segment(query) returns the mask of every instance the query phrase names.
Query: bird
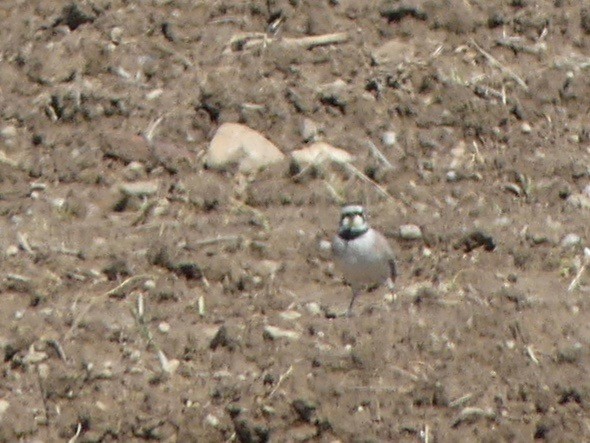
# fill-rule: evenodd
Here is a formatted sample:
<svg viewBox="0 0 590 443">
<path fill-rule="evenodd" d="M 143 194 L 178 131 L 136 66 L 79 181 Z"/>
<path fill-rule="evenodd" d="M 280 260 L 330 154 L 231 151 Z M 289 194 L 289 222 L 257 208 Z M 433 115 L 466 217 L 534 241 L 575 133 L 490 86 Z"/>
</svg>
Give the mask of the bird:
<svg viewBox="0 0 590 443">
<path fill-rule="evenodd" d="M 378 231 L 370 227 L 362 205 L 350 204 L 342 207 L 339 228 L 337 233 L 332 242 L 331 248 L 335 266 L 343 275 L 344 279 L 352 288 L 352 298 L 345 316 L 351 317 L 355 300 L 364 289 L 374 289 L 386 282 L 390 289 L 394 290 L 394 283 L 397 277 L 396 257 L 386 237 Z"/>
</svg>

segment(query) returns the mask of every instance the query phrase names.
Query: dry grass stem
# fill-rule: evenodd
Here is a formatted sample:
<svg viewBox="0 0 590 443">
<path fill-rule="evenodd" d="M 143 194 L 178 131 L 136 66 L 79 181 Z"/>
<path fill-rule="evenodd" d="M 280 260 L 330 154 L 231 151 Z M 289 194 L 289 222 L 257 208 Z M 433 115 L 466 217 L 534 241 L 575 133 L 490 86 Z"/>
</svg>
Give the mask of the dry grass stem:
<svg viewBox="0 0 590 443">
<path fill-rule="evenodd" d="M 574 291 L 579 285 L 581 279 L 585 272 L 587 267 L 590 262 L 590 248 L 584 248 L 584 260 L 582 265 L 576 274 L 576 275 L 568 287 L 568 292 Z"/>
<path fill-rule="evenodd" d="M 394 167 L 385 156 L 370 139 L 369 141 L 368 139 L 367 144 L 372 155 L 377 159 L 383 163 L 387 169 L 394 169 Z"/>
<path fill-rule="evenodd" d="M 272 391 L 268 394 L 268 398 L 272 398 L 282 383 L 291 373 L 293 369 L 293 365 L 290 365 L 288 369 L 282 374 L 279 377 L 279 379 L 276 384 Z"/>
<path fill-rule="evenodd" d="M 105 293 L 104 295 L 111 297 L 112 296 L 118 296 L 124 291 L 132 287 L 136 284 L 142 281 L 148 280 L 153 278 L 153 276 L 148 274 L 140 274 L 142 275 L 132 276 L 128 278 L 119 285 Z"/>
<path fill-rule="evenodd" d="M 28 240 L 28 236 L 24 233 L 18 232 L 17 235 L 17 239 L 18 243 L 22 250 L 26 252 L 31 255 L 35 255 L 35 253 Z"/>
<path fill-rule="evenodd" d="M 297 38 L 271 38 L 268 34 L 259 32 L 255 33 L 246 33 L 237 35 L 231 38 L 223 53 L 229 53 L 244 50 L 249 50 L 260 47 L 264 47 L 270 44 L 277 44 L 284 48 L 299 48 L 310 49 L 314 47 L 343 43 L 349 40 L 349 34 L 345 32 L 333 33 L 314 36 L 309 36 Z"/>
<path fill-rule="evenodd" d="M 156 128 L 160 125 L 164 118 L 164 116 L 161 116 L 149 124 L 144 133 L 144 136 L 147 141 L 151 143 L 155 134 Z"/>
<path fill-rule="evenodd" d="M 527 347 L 526 345 L 526 352 L 528 357 L 537 365 L 539 365 L 540 364 L 534 352 L 533 346 L 532 345 L 528 345 Z"/>
<path fill-rule="evenodd" d="M 82 430 L 82 426 L 81 423 L 78 423 L 77 425 L 75 434 L 68 440 L 68 443 L 75 443 L 80 435 L 81 435 Z"/>
</svg>

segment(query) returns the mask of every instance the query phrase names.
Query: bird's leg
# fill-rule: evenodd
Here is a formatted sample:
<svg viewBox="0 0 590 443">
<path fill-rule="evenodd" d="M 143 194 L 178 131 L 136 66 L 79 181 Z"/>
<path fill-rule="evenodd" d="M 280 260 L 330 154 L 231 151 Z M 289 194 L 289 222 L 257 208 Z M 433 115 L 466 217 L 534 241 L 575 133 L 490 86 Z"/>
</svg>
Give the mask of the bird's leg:
<svg viewBox="0 0 590 443">
<path fill-rule="evenodd" d="M 358 295 L 360 291 L 358 288 L 353 287 L 352 290 L 352 296 L 347 312 L 346 316 L 349 317 L 353 316 L 352 315 L 352 311 L 355 300 Z"/>
</svg>

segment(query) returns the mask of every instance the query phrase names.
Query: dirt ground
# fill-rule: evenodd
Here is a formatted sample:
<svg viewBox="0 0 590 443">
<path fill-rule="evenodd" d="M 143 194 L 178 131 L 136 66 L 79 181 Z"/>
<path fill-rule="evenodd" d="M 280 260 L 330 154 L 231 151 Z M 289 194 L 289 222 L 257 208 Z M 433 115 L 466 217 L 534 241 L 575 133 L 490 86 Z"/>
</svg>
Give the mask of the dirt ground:
<svg viewBox="0 0 590 443">
<path fill-rule="evenodd" d="M 71 3 L 52 0 L 0 1 L 0 356 L 0 442 L 209 441 L 385 441 L 464 442 L 590 441 L 590 279 L 584 269 L 584 249 L 590 239 L 590 10 L 577 0 L 444 0 L 440 1 L 272 0 L 96 0 Z M 335 233 L 342 202 L 365 203 L 372 223 L 388 236 L 398 256 L 400 274 L 395 295 L 383 288 L 361 296 L 352 319 L 333 315 L 345 309 L 351 296 L 321 245 Z M 286 154 L 317 138 L 349 151 L 369 182 L 330 165 L 296 176 L 286 160 L 253 176 L 207 170 L 202 163 L 209 141 L 222 122 L 240 122 L 264 134 Z M 344 32 L 348 40 L 308 48 L 291 39 Z M 421 239 L 403 239 L 399 227 L 410 224 L 420 227 Z M 389 169 L 367 147 L 370 140 L 394 167 Z"/>
</svg>

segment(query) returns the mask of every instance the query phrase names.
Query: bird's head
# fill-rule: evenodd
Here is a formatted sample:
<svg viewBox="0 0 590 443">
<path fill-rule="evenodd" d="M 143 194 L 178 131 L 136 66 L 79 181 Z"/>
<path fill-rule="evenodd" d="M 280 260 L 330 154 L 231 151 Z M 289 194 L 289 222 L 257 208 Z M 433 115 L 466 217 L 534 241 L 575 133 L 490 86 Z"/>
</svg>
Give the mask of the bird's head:
<svg viewBox="0 0 590 443">
<path fill-rule="evenodd" d="M 364 208 L 359 205 L 347 205 L 342 208 L 341 213 L 339 232 L 338 231 L 339 236 L 345 239 L 353 239 L 367 232 L 369 228 L 366 218 Z"/>
</svg>

